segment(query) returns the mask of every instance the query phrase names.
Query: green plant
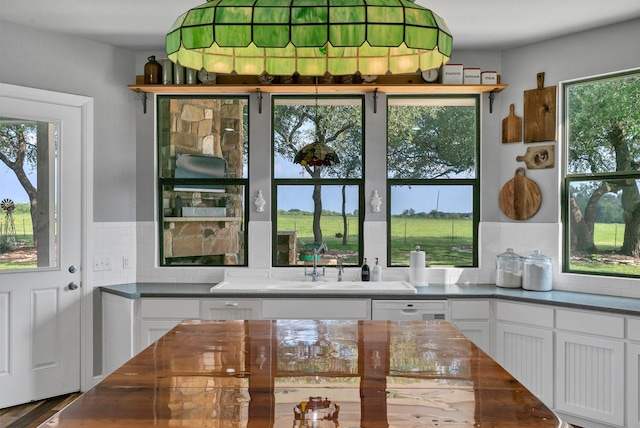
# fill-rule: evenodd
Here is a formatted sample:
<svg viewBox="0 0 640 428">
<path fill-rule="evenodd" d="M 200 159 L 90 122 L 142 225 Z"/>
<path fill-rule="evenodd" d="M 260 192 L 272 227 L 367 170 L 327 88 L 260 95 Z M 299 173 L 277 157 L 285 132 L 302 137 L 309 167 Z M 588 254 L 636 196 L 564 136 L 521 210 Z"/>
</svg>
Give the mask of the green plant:
<svg viewBox="0 0 640 428">
<path fill-rule="evenodd" d="M 0 237 L 0 254 L 8 252 L 14 249 L 14 244 L 12 240 L 7 237 L 2 236 L 4 237 Z"/>
</svg>

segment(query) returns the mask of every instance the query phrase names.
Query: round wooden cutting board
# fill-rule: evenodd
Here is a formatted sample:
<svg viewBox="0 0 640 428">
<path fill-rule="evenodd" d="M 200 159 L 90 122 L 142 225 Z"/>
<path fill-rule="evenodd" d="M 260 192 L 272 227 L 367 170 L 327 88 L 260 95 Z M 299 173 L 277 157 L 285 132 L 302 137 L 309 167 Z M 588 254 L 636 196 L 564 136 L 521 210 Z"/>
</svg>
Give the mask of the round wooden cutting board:
<svg viewBox="0 0 640 428">
<path fill-rule="evenodd" d="M 534 181 L 527 178 L 524 168 L 517 168 L 515 172 L 514 178 L 505 183 L 500 192 L 499 197 L 499 205 L 502 212 L 510 218 L 516 220 L 525 220 L 536 214 L 540 207 L 541 203 L 541 195 L 539 187 Z"/>
</svg>

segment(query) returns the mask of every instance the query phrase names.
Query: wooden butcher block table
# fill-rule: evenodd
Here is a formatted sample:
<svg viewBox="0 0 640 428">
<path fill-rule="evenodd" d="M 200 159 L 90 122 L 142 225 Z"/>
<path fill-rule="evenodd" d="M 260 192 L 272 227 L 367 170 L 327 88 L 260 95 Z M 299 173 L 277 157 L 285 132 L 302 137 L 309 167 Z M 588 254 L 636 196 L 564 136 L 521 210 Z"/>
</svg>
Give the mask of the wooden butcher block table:
<svg viewBox="0 0 640 428">
<path fill-rule="evenodd" d="M 399 427 L 440 426 L 471 427 L 569 427 L 527 389 L 446 321 L 329 321 L 283 320 L 279 321 L 184 321 L 46 422 L 44 427 L 147 427 Z"/>
</svg>

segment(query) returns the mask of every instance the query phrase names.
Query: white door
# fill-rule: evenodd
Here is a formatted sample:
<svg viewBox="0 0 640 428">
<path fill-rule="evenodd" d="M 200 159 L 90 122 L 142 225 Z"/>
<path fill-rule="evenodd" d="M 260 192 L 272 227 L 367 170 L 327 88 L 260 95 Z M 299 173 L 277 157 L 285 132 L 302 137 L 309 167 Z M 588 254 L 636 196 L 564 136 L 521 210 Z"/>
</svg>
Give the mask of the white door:
<svg viewBox="0 0 640 428">
<path fill-rule="evenodd" d="M 50 92 L 33 90 L 16 91 L 17 87 L 0 84 L 0 134 L 5 159 L 11 150 L 16 157 L 16 147 L 7 147 L 22 138 L 26 142 L 21 147 L 29 152 L 23 168 L 30 184 L 16 181 L 18 174 L 4 162 L 0 162 L 0 197 L 2 201 L 0 237 L 0 357 L 0 408 L 80 390 L 80 351 L 82 231 L 82 175 L 83 109 L 76 104 L 80 97 L 70 96 L 71 102 L 61 93 L 61 103 Z M 32 214 L 19 213 L 16 207 L 25 208 L 21 201 L 31 202 L 37 200 L 35 226 L 31 227 Z M 35 99 L 40 93 L 45 101 L 24 99 L 25 92 Z M 35 144 L 38 151 L 31 151 Z"/>
</svg>

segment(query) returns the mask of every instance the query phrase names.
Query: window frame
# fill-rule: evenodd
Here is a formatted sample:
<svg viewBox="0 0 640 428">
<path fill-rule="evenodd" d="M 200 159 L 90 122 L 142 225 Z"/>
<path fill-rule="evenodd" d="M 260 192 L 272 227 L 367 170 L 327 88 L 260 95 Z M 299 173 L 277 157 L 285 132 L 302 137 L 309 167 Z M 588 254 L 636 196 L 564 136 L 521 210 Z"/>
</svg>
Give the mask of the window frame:
<svg viewBox="0 0 640 428">
<path fill-rule="evenodd" d="M 482 112 L 480 100 L 481 94 L 426 94 L 422 95 L 388 95 L 387 100 L 387 112 L 389 111 L 389 99 L 470 99 L 474 100 L 476 129 L 475 142 L 475 178 L 443 178 L 411 179 L 389 178 L 388 169 L 388 163 L 385 168 L 386 172 L 386 205 L 387 213 L 386 217 L 387 239 L 387 267 L 394 268 L 408 267 L 410 264 L 393 264 L 392 257 L 392 216 L 391 209 L 392 197 L 391 190 L 393 186 L 469 186 L 473 188 L 472 205 L 472 242 L 473 248 L 471 265 L 431 265 L 435 267 L 479 268 L 479 238 L 481 185 L 480 181 L 481 171 L 481 136 Z M 388 157 L 388 142 L 389 138 L 388 112 L 385 126 L 387 133 L 385 149 Z"/>
<path fill-rule="evenodd" d="M 561 257 L 562 273 L 587 275 L 599 277 L 630 278 L 640 278 L 640 275 L 617 273 L 579 269 L 571 269 L 571 250 L 570 199 L 570 188 L 572 183 L 579 182 L 631 179 L 640 180 L 640 171 L 616 171 L 595 173 L 591 172 L 570 173 L 568 165 L 570 144 L 569 134 L 570 130 L 569 123 L 569 99 L 568 92 L 571 87 L 588 83 L 596 83 L 608 80 L 635 75 L 640 76 L 640 69 L 633 69 L 620 71 L 599 75 L 586 77 L 562 83 L 562 111 L 561 115 L 562 123 L 562 128 L 560 144 L 562 144 L 562 174 L 560 180 L 560 204 L 562 227 L 562 253 Z"/>
<path fill-rule="evenodd" d="M 366 170 L 365 159 L 366 147 L 365 98 L 364 94 L 324 95 L 303 95 L 287 93 L 271 96 L 271 116 L 270 120 L 271 142 L 271 189 L 272 201 L 271 205 L 272 235 L 271 239 L 272 255 L 271 266 L 279 268 L 298 268 L 302 265 L 285 265 L 277 264 L 278 226 L 278 186 L 312 186 L 316 184 L 327 185 L 343 185 L 356 186 L 358 190 L 358 265 L 344 264 L 345 267 L 361 266 L 364 259 L 364 235 L 363 231 L 365 214 L 365 184 Z M 362 172 L 360 178 L 343 179 L 335 178 L 276 178 L 275 157 L 275 138 L 274 134 L 275 110 L 276 102 L 280 99 L 321 100 L 342 99 L 358 100 L 361 109 L 362 139 L 361 153 L 362 159 Z"/>
<path fill-rule="evenodd" d="M 251 145 L 248 131 L 246 135 L 247 147 L 246 160 L 247 176 L 242 178 L 212 178 L 202 179 L 161 177 L 163 134 L 161 118 L 161 101 L 176 99 L 212 99 L 241 100 L 245 101 L 244 107 L 247 114 L 246 121 L 242 125 L 245 130 L 248 128 L 250 111 L 250 99 L 248 95 L 206 94 L 187 94 L 183 95 L 172 94 L 162 95 L 158 94 L 156 101 L 156 157 L 155 162 L 157 218 L 158 225 L 158 266 L 164 268 L 185 268 L 222 267 L 227 268 L 248 266 L 249 242 L 249 233 L 248 229 L 249 217 L 249 200 L 250 196 L 249 181 L 249 164 Z M 243 200 L 241 225 L 243 247 L 242 251 L 243 263 L 235 264 L 194 264 L 166 263 L 164 255 L 164 232 L 165 219 L 163 203 L 163 187 L 175 185 L 198 185 L 243 186 L 242 196 Z"/>
</svg>

